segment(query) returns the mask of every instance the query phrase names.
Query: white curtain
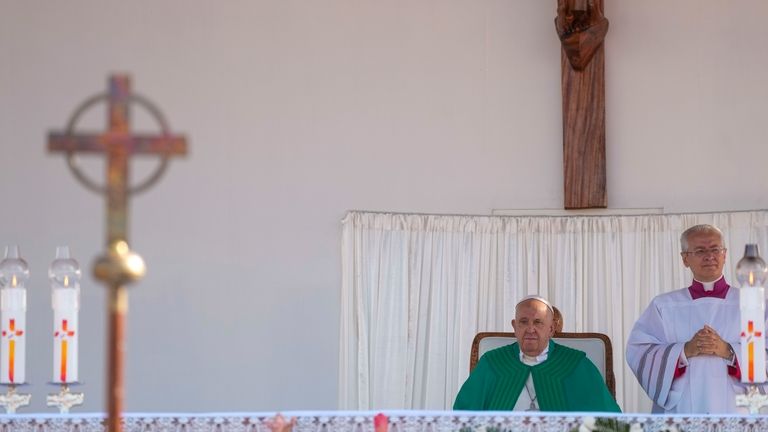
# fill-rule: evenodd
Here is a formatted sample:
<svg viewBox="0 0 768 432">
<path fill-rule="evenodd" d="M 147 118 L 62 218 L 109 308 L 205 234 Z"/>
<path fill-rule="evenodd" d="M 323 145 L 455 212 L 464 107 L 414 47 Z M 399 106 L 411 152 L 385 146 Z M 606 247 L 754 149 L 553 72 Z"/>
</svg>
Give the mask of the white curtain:
<svg viewBox="0 0 768 432">
<path fill-rule="evenodd" d="M 510 331 L 516 302 L 525 295 L 538 294 L 550 299 L 564 314 L 564 331 L 605 333 L 612 339 L 618 401 L 625 412 L 650 412 L 650 403 L 626 364 L 624 354 L 626 339 L 636 319 L 656 294 L 687 286 L 692 278 L 680 259 L 679 235 L 689 226 L 707 222 L 723 229 L 728 254 L 724 273 L 733 286 L 733 271 L 746 243 L 757 243 L 762 251 L 768 250 L 768 210 L 744 212 L 627 216 L 526 217 L 462 216 L 349 212 L 343 220 L 339 408 L 361 410 L 384 409 L 450 409 L 458 389 L 467 376 L 472 338 L 479 331 Z"/>
</svg>

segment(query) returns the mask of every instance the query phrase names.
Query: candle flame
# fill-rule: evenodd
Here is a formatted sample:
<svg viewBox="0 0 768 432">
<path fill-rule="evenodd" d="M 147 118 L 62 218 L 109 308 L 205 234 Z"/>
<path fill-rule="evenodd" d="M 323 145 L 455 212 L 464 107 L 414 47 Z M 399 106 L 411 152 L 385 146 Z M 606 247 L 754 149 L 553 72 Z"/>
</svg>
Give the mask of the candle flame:
<svg viewBox="0 0 768 432">
<path fill-rule="evenodd" d="M 749 282 L 748 282 L 750 286 L 754 286 L 755 279 L 754 272 L 749 272 Z"/>
<path fill-rule="evenodd" d="M 18 282 L 17 281 L 16 274 L 12 275 L 11 283 L 11 287 L 16 287 Z"/>
<path fill-rule="evenodd" d="M 69 280 L 67 275 L 65 275 L 64 278 L 64 286 L 67 287 L 68 287 L 69 283 Z"/>
</svg>

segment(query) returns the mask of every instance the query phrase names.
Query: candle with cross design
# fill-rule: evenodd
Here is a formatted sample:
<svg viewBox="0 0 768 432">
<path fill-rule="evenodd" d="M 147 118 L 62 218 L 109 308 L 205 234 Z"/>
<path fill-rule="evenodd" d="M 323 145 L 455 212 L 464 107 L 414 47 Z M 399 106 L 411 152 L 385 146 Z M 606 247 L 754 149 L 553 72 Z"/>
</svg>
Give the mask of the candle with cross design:
<svg viewBox="0 0 768 432">
<path fill-rule="evenodd" d="M 766 381 L 765 321 L 765 297 L 764 284 L 768 275 L 768 269 L 764 261 L 759 257 L 757 244 L 746 244 L 744 257 L 738 262 L 736 269 L 736 275 L 741 287 L 739 291 L 741 323 L 741 351 L 740 355 L 741 379 L 742 383 L 762 383 Z"/>
<path fill-rule="evenodd" d="M 25 378 L 26 302 L 26 291 L 25 284 L 29 277 L 29 269 L 27 264 L 19 255 L 18 246 L 7 247 L 4 260 L 0 264 L 0 315 L 2 343 L 0 347 L 0 383 L 13 385 L 24 384 Z"/>
<path fill-rule="evenodd" d="M 78 341 L 79 337 L 78 318 L 80 299 L 80 284 L 81 272 L 78 262 L 70 257 L 70 252 L 67 246 L 57 247 L 56 258 L 49 267 L 49 278 L 52 290 L 52 305 L 54 314 L 53 331 L 53 382 L 64 384 L 78 382 Z"/>
</svg>

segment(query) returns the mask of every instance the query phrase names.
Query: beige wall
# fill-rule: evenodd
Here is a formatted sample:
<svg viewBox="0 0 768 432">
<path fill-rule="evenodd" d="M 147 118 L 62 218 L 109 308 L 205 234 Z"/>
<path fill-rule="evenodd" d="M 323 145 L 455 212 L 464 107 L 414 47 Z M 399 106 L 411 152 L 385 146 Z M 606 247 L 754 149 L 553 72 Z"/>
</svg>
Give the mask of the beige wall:
<svg viewBox="0 0 768 432">
<path fill-rule="evenodd" d="M 132 411 L 235 411 L 335 408 L 337 398 L 340 262 L 340 220 L 347 209 L 417 212 L 488 214 L 494 209 L 559 208 L 562 204 L 559 44 L 554 32 L 555 0 L 438 0 L 210 1 L 192 0 L 127 2 L 84 0 L 61 2 L 0 0 L 0 244 L 18 243 L 31 266 L 28 370 L 35 411 L 45 411 L 43 394 L 50 392 L 50 307 L 46 271 L 56 245 L 67 243 L 85 267 L 103 249 L 103 201 L 75 183 L 62 158 L 45 154 L 46 131 L 62 128 L 74 107 L 87 96 L 103 90 L 110 71 L 128 71 L 134 76 L 134 88 L 161 105 L 174 129 L 190 136 L 191 156 L 174 164 L 159 186 L 132 201 L 131 241 L 150 266 L 146 279 L 132 291 L 128 354 L 128 409 Z M 608 189 L 610 207 L 661 207 L 670 212 L 751 209 L 768 207 L 765 130 L 768 96 L 767 3 L 763 0 L 606 0 L 606 14 L 612 24 L 606 40 Z M 89 276 L 83 281 L 82 378 L 88 402 L 83 412 L 103 408 L 104 292 Z M 84 119 L 82 129 L 103 128 L 103 114 L 96 110 Z M 148 131 L 154 126 L 144 114 L 136 113 L 136 125 Z M 88 169 L 101 176 L 101 165 L 89 160 Z M 153 162 L 141 162 L 137 175 L 148 171 Z"/>
</svg>

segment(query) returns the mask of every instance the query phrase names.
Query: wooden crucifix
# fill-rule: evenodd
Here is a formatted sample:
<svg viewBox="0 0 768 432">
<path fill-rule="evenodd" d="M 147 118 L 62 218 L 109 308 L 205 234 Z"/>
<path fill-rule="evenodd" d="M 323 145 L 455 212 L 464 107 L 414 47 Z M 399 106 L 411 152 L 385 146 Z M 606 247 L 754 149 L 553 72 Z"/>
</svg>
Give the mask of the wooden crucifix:
<svg viewBox="0 0 768 432">
<path fill-rule="evenodd" d="M 70 120 L 66 131 L 49 133 L 48 151 L 66 153 L 69 165 L 76 178 L 87 187 L 107 196 L 107 253 L 96 260 L 93 274 L 108 286 L 110 293 L 108 299 L 109 327 L 108 354 L 108 429 L 113 432 L 119 432 L 122 428 L 121 418 L 124 402 L 124 373 L 125 323 L 128 305 L 127 284 L 138 280 L 144 275 L 145 269 L 143 259 L 128 248 L 128 195 L 146 190 L 160 178 L 166 168 L 169 156 L 186 154 L 186 139 L 182 136 L 171 135 L 160 111 L 146 99 L 131 92 L 130 79 L 127 75 L 112 75 L 109 80 L 109 92 L 88 99 L 77 108 Z M 93 105 L 105 101 L 108 105 L 108 131 L 98 134 L 75 134 L 74 129 L 80 115 Z M 135 187 L 129 186 L 128 158 L 135 154 L 161 155 L 161 162 L 157 171 L 146 180 Z M 105 153 L 107 158 L 107 186 L 101 186 L 89 179 L 76 164 L 75 153 Z M 131 103 L 139 104 L 149 111 L 161 126 L 161 135 L 139 135 L 130 133 L 129 107 Z"/>
<path fill-rule="evenodd" d="M 603 15 L 603 0 L 559 0 L 555 25 L 562 47 L 561 52 L 564 167 L 564 207 L 568 209 L 607 208 L 605 134 L 605 82 L 603 41 L 608 29 L 608 21 Z"/>
</svg>

